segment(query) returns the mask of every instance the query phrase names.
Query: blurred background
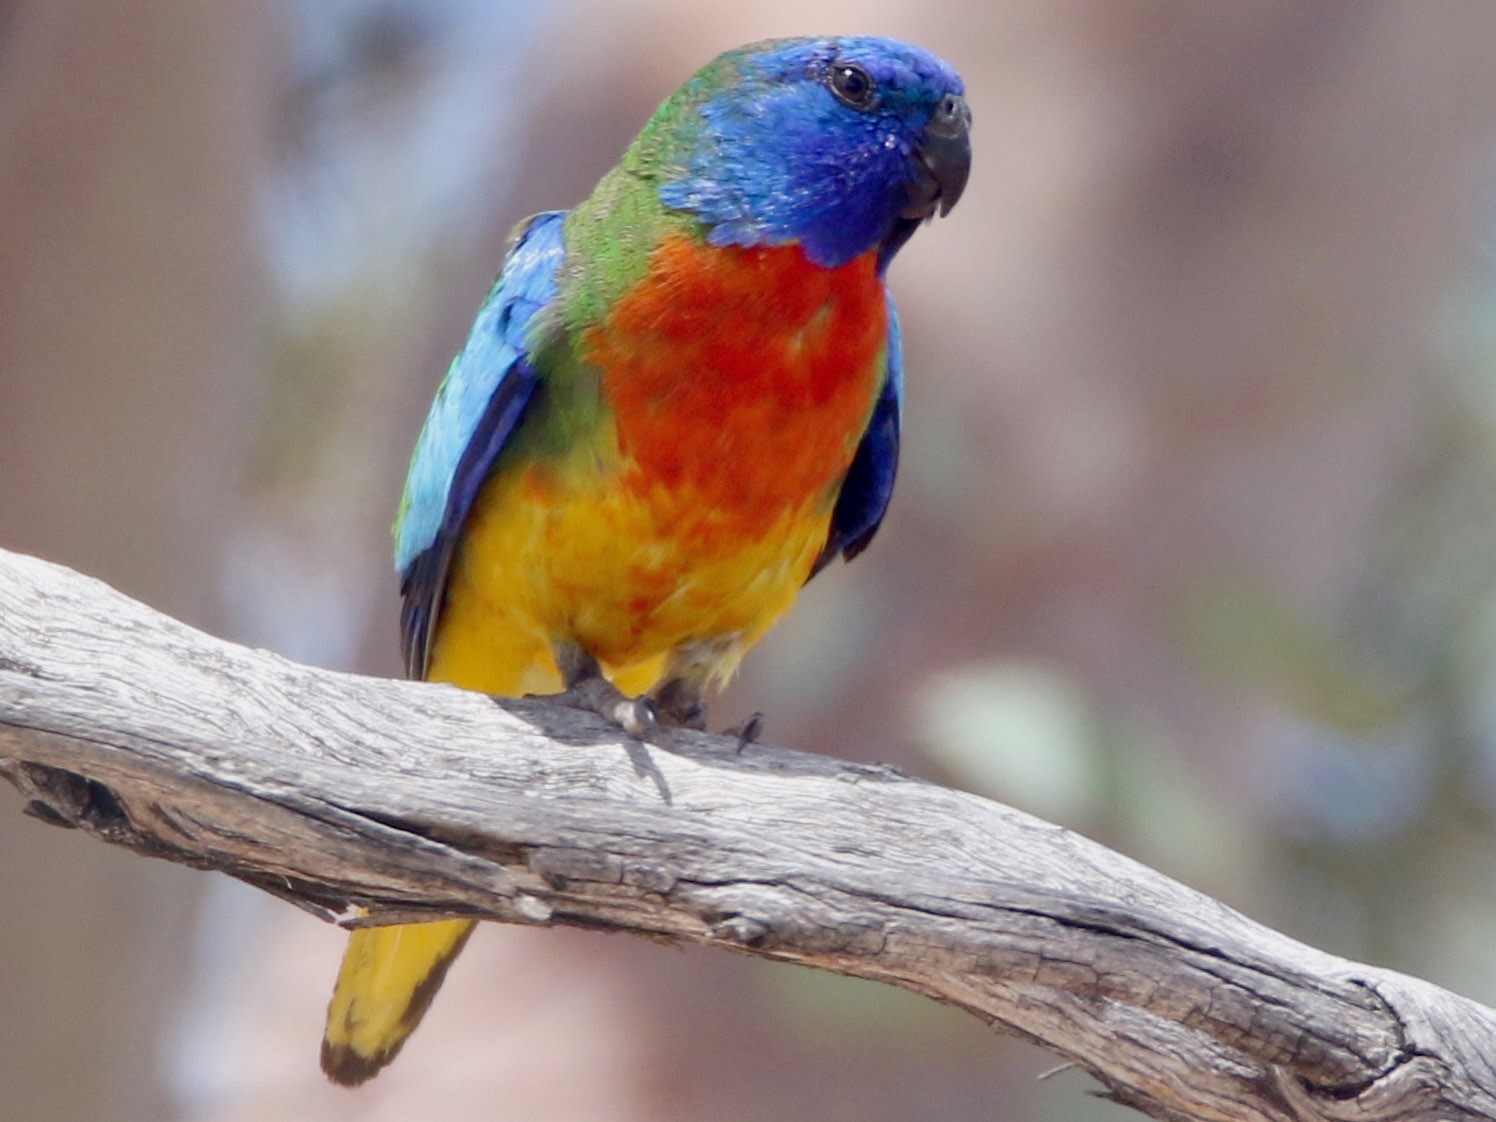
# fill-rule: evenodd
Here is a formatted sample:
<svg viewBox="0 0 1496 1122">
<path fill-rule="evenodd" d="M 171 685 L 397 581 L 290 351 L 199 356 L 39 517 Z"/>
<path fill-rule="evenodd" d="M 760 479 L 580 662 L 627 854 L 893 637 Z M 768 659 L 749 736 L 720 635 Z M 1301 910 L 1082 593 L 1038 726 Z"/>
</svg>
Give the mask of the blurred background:
<svg viewBox="0 0 1496 1122">
<path fill-rule="evenodd" d="M 904 322 L 909 394 L 901 487 L 875 548 L 818 578 L 714 711 L 720 724 L 762 707 L 773 742 L 901 767 L 1007 801 L 1093 836 L 1304 940 L 1496 1003 L 1496 5 L 1325 0 L 1202 5 L 1145 0 L 759 0 L 715 7 L 676 0 L 315 0 L 193 6 L 160 0 L 0 1 L 0 545 L 69 564 L 207 630 L 328 667 L 397 674 L 397 607 L 387 528 L 424 409 L 523 215 L 579 201 L 663 96 L 719 50 L 765 36 L 852 30 L 914 39 L 959 66 L 975 113 L 975 174 L 959 209 L 917 236 L 891 271 Z M 955 1012 L 889 989 L 727 955 L 575 932 L 482 929 L 398 1064 L 357 1093 L 327 1086 L 315 1065 L 323 1010 L 343 935 L 235 882 L 129 856 L 25 818 L 10 788 L 0 791 L 0 1119 L 237 1122 L 500 1118 L 544 1121 L 1122 1119 L 1079 1072 L 1036 1080 L 1055 1060 Z"/>
</svg>

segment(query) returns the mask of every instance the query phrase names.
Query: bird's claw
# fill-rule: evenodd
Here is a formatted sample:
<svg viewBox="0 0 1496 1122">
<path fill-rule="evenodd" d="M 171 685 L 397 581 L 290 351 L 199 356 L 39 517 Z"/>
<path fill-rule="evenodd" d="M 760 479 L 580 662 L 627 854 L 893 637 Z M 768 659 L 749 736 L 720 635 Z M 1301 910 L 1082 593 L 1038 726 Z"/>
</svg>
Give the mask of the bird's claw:
<svg viewBox="0 0 1496 1122">
<path fill-rule="evenodd" d="M 569 707 L 596 714 L 640 740 L 660 726 L 659 712 L 653 700 L 647 697 L 627 697 L 605 678 L 598 676 L 583 678 L 561 693 L 541 696 Z"/>
<path fill-rule="evenodd" d="M 756 710 L 741 722 L 723 730 L 723 735 L 731 737 L 737 737 L 738 741 L 735 751 L 741 753 L 748 745 L 756 742 L 763 730 L 765 723 L 764 713 Z"/>
<path fill-rule="evenodd" d="M 623 698 L 613 706 L 612 714 L 603 714 L 636 739 L 642 739 L 660 726 L 660 719 L 658 711 L 652 700 L 646 697 Z"/>
</svg>

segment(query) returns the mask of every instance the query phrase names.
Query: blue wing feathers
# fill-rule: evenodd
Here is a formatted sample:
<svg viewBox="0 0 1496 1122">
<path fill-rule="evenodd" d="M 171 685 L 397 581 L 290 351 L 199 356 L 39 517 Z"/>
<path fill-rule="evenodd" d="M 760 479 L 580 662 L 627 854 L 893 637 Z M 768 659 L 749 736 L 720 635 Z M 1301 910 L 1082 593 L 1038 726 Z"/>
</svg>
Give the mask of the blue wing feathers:
<svg viewBox="0 0 1496 1122">
<path fill-rule="evenodd" d="M 840 553 L 847 560 L 853 559 L 870 544 L 885 514 L 894 488 L 899 454 L 903 390 L 901 335 L 896 308 L 890 294 L 888 298 L 889 330 L 886 352 L 886 378 L 881 393 L 837 498 L 826 544 L 812 569 L 812 577 Z"/>
<path fill-rule="evenodd" d="M 526 346 L 532 319 L 556 294 L 558 268 L 564 254 L 562 235 L 565 212 L 548 212 L 532 219 L 518 237 L 461 353 L 456 357 L 438 391 L 416 446 L 395 531 L 397 567 L 403 599 L 401 627 L 407 674 L 422 677 L 429 660 L 430 643 L 443 598 L 452 555 L 463 524 L 505 444 L 518 425 L 537 381 Z"/>
</svg>

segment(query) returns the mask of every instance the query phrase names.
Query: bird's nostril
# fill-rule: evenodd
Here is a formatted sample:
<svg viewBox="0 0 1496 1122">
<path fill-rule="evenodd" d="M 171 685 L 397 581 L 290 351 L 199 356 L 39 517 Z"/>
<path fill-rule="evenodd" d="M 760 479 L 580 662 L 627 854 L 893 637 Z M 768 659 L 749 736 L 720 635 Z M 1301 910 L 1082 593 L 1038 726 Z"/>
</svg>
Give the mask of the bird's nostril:
<svg viewBox="0 0 1496 1122">
<path fill-rule="evenodd" d="M 953 137 L 959 135 L 970 126 L 970 112 L 965 101 L 961 96 L 953 94 L 945 94 L 938 103 L 929 122 L 930 131 L 936 136 Z"/>
</svg>

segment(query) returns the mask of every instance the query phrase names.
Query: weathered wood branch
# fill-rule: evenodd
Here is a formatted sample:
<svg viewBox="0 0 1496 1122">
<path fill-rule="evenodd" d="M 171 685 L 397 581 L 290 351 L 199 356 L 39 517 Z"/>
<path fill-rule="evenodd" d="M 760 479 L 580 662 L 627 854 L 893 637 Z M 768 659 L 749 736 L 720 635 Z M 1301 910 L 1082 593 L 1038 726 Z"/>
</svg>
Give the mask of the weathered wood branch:
<svg viewBox="0 0 1496 1122">
<path fill-rule="evenodd" d="M 162 858 L 228 872 L 330 920 L 356 923 L 354 905 L 373 908 L 372 921 L 464 915 L 525 924 L 599 927 L 718 946 L 892 983 L 961 1007 L 997 1027 L 1030 1039 L 1091 1071 L 1117 1098 L 1161 1119 L 1374 1120 L 1496 1118 L 1496 1013 L 1424 982 L 1313 950 L 1073 833 L 988 801 L 876 768 L 709 736 L 673 734 L 660 746 L 634 743 L 590 718 L 541 702 L 503 702 L 447 687 L 329 673 L 214 639 L 61 567 L 0 551 L 0 770 L 27 796 L 32 814 Z"/>
</svg>

